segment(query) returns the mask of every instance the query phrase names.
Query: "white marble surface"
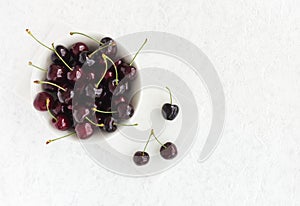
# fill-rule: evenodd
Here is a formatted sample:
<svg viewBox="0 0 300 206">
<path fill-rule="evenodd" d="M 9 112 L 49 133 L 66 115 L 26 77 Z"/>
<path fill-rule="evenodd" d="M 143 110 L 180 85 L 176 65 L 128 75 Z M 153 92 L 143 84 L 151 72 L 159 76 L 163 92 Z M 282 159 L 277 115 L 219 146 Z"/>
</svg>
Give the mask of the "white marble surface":
<svg viewBox="0 0 300 206">
<path fill-rule="evenodd" d="M 300 85 L 299 81 L 300 75 L 300 4 L 299 0 L 204 1 L 200 0 L 190 1 L 173 0 L 169 1 L 131 1 L 73 1 L 69 0 L 63 1 L 13 1 L 1 0 L 0 5 L 1 16 L 0 49 L 1 68 L 0 73 L 1 90 L 0 107 L 1 118 L 0 143 L 0 204 L 5 206 L 26 205 L 84 206 L 105 205 L 237 205 L 300 205 Z M 28 27 L 44 35 L 51 23 L 62 22 L 83 30 L 92 31 L 99 30 L 112 36 L 119 36 L 133 32 L 150 30 L 170 32 L 191 40 L 207 54 L 215 66 L 224 85 L 227 103 L 227 122 L 223 137 L 217 149 L 210 159 L 200 165 L 197 160 L 200 149 L 195 145 L 189 155 L 177 166 L 160 175 L 147 178 L 130 178 L 116 175 L 101 168 L 89 159 L 79 144 L 66 141 L 47 146 L 43 143 L 49 133 L 37 119 L 31 105 L 16 96 L 12 91 L 19 79 L 30 72 L 26 64 L 37 45 L 26 36 L 24 29 Z M 16 62 L 23 62 L 24 66 L 16 66 Z"/>
</svg>

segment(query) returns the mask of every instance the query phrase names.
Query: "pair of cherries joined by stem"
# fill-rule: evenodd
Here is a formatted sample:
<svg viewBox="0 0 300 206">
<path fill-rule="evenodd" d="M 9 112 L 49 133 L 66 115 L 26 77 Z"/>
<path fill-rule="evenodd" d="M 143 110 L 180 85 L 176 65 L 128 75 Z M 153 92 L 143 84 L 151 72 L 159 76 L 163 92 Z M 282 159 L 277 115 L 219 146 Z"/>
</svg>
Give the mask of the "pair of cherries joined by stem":
<svg viewBox="0 0 300 206">
<path fill-rule="evenodd" d="M 99 127 L 107 132 L 114 132 L 118 125 L 127 126 L 136 126 L 137 124 L 129 125 L 118 123 L 118 120 L 125 120 L 131 118 L 135 110 L 125 95 L 136 76 L 136 68 L 132 65 L 137 55 L 147 41 L 147 38 L 129 64 L 123 59 L 113 60 L 117 53 L 117 45 L 115 41 L 109 37 L 102 38 L 100 41 L 82 33 L 78 32 L 70 32 L 71 35 L 78 34 L 85 36 L 95 41 L 100 46 L 94 51 L 90 51 L 86 44 L 79 42 L 76 43 L 69 49 L 61 45 L 49 47 L 41 42 L 28 30 L 25 31 L 40 44 L 53 52 L 51 56 L 52 63 L 48 69 L 41 68 L 29 61 L 29 65 L 34 67 L 46 73 L 46 79 L 33 81 L 37 84 L 41 84 L 44 91 L 37 94 L 33 104 L 36 109 L 40 111 L 47 111 L 52 118 L 51 122 L 55 128 L 63 131 L 73 128 L 78 137 L 84 139 L 89 137 L 93 134 L 95 127 Z M 78 94 L 83 95 L 83 101 L 88 100 L 92 101 L 72 103 L 73 97 Z M 66 135 L 47 142 L 47 143 L 72 135 Z M 115 101 L 111 103 L 112 95 L 118 96 Z M 111 104 L 115 105 L 116 111 L 111 111 Z M 91 121 L 92 115 L 96 116 L 95 121 Z M 108 68 L 108 61 L 113 65 Z M 113 118 L 112 113 L 117 113 Z M 74 86 L 76 82 L 78 84 L 76 88 Z"/>
<path fill-rule="evenodd" d="M 164 159 L 169 160 L 175 158 L 177 155 L 177 149 L 174 143 L 170 142 L 167 142 L 164 144 L 161 143 L 156 136 L 153 129 L 151 129 L 151 131 L 147 141 L 144 147 L 143 151 L 137 151 L 133 156 L 133 160 L 136 165 L 141 166 L 142 166 L 148 163 L 150 159 L 150 157 L 149 153 L 146 152 L 146 149 L 152 136 L 154 137 L 157 142 L 161 145 L 160 150 L 160 154 Z"/>
</svg>

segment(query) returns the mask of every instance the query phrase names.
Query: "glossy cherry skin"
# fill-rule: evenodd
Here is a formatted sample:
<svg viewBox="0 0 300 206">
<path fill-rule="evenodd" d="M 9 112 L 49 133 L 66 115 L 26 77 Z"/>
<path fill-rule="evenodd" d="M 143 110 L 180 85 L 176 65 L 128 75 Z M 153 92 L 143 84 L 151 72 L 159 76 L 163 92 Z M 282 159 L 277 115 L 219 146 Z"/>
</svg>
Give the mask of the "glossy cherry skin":
<svg viewBox="0 0 300 206">
<path fill-rule="evenodd" d="M 179 107 L 176 105 L 167 103 L 165 104 L 164 104 L 161 111 L 164 118 L 164 119 L 169 120 L 174 120 L 178 114 L 179 112 Z"/>
<path fill-rule="evenodd" d="M 117 124 L 116 126 L 114 118 L 110 117 L 106 117 L 108 118 L 105 118 L 104 123 L 103 122 L 104 126 L 103 129 L 107 132 L 111 133 L 112 132 L 116 131 L 117 127 Z"/>
<path fill-rule="evenodd" d="M 101 50 L 101 52 L 112 58 L 113 56 L 114 58 L 117 52 L 117 47 L 116 43 L 112 38 L 108 37 L 103 37 L 105 38 L 102 38 L 100 42 L 103 44 L 99 46 L 102 47 L 106 45 L 110 45 L 109 44 L 112 46 L 109 46 Z"/>
<path fill-rule="evenodd" d="M 70 54 L 69 50 L 65 47 L 61 45 L 57 45 L 55 49 L 61 58 L 67 63 L 69 63 L 71 55 Z M 53 53 L 51 57 L 52 61 L 56 64 L 63 64 L 59 57 L 54 53 Z"/>
<path fill-rule="evenodd" d="M 73 116 L 74 120 L 78 123 L 82 123 L 85 119 L 90 113 L 90 110 L 87 108 L 83 106 L 76 106 L 75 108 L 74 106 L 73 112 Z"/>
<path fill-rule="evenodd" d="M 125 64 L 122 64 L 119 66 L 118 67 L 121 74 L 123 74 L 123 76 L 125 76 L 130 80 L 136 79 L 135 78 L 137 74 L 137 69 L 133 66 L 128 65 L 124 63 Z"/>
<path fill-rule="evenodd" d="M 73 71 L 68 71 L 67 74 L 67 78 L 70 82 L 74 83 L 83 76 L 83 72 L 82 68 L 78 65 L 77 65 L 71 69 L 73 69 Z"/>
<path fill-rule="evenodd" d="M 130 118 L 132 117 L 134 113 L 134 109 L 132 105 L 131 104 L 123 103 L 123 102 L 117 105 L 117 111 L 116 115 L 118 118 L 119 119 L 125 120 Z"/>
<path fill-rule="evenodd" d="M 75 131 L 77 135 L 80 139 L 85 139 L 91 136 L 94 132 L 93 126 L 89 123 L 84 122 L 86 123 L 81 123 L 76 125 L 75 127 Z"/>
<path fill-rule="evenodd" d="M 58 98 L 61 103 L 69 104 L 71 103 L 74 96 L 74 92 L 73 89 L 67 87 L 66 89 L 65 87 L 66 91 L 64 91 L 60 89 L 58 90 L 57 95 Z"/>
<path fill-rule="evenodd" d="M 52 119 L 52 122 L 53 126 L 59 130 L 60 130 L 64 131 L 69 129 L 72 125 L 72 123 L 69 117 L 65 114 L 60 114 L 56 116 L 57 120 L 57 121 L 54 119 Z"/>
<path fill-rule="evenodd" d="M 70 50 L 73 55 L 73 56 L 78 57 L 79 54 L 84 51 L 89 51 L 89 49 L 87 45 L 81 42 L 76 42 L 78 43 L 73 44 Z"/>
<path fill-rule="evenodd" d="M 87 51 L 84 51 L 80 53 L 78 59 L 78 61 L 82 64 L 87 65 L 85 66 L 91 67 L 95 64 L 96 60 L 94 58 L 90 58 L 88 55 L 91 53 Z"/>
<path fill-rule="evenodd" d="M 177 149 L 175 145 L 176 144 L 170 143 L 172 142 L 168 142 L 163 145 L 165 146 L 161 146 L 160 150 L 160 154 L 163 158 L 169 160 L 167 159 L 172 159 L 177 156 Z"/>
<path fill-rule="evenodd" d="M 53 81 L 57 82 L 55 81 L 64 81 L 66 78 L 68 70 L 63 66 L 56 64 L 51 64 L 49 68 L 48 67 L 47 76 L 47 80 Z"/>
<path fill-rule="evenodd" d="M 49 102 L 49 109 L 52 109 L 53 105 L 54 99 L 52 95 L 46 92 L 41 92 L 37 94 L 34 100 L 33 105 L 35 108 L 36 109 L 40 111 L 47 111 L 46 102 L 47 99 L 51 100 Z"/>
<path fill-rule="evenodd" d="M 133 159 L 134 163 L 139 166 L 141 166 L 147 164 L 149 162 L 150 158 L 149 154 L 147 152 L 139 151 L 138 151 L 134 154 Z"/>
<path fill-rule="evenodd" d="M 59 100 L 57 100 L 53 103 L 53 107 L 51 111 L 53 115 L 57 116 L 57 115 L 61 113 L 69 115 L 71 118 L 72 116 L 72 107 L 71 109 L 68 105 L 60 103 Z"/>
</svg>

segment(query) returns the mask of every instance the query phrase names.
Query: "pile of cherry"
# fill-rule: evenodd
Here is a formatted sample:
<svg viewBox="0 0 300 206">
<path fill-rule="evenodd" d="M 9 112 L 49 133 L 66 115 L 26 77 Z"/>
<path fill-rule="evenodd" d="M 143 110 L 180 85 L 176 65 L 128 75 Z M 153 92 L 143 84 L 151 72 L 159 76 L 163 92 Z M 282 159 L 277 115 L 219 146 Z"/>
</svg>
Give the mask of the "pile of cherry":
<svg viewBox="0 0 300 206">
<path fill-rule="evenodd" d="M 29 65 L 34 67 L 45 73 L 45 79 L 33 81 L 34 83 L 42 85 L 43 91 L 38 93 L 35 98 L 33 104 L 35 108 L 40 111 L 47 111 L 51 117 L 51 123 L 56 129 L 64 131 L 69 130 L 74 131 L 64 136 L 53 139 L 47 141 L 46 144 L 75 134 L 81 139 L 85 139 L 93 135 L 96 127 L 106 132 L 113 132 L 117 130 L 117 126 L 136 126 L 139 124 L 125 124 L 121 121 L 130 119 L 134 113 L 134 108 L 131 103 L 133 94 L 131 89 L 134 85 L 137 74 L 137 69 L 132 65 L 136 57 L 146 43 L 147 38 L 129 63 L 122 58 L 118 57 L 118 49 L 117 44 L 111 37 L 104 37 L 100 41 L 80 32 L 70 32 L 71 35 L 76 34 L 82 35 L 96 42 L 99 47 L 92 52 L 84 42 L 76 42 L 69 49 L 61 45 L 49 47 L 41 42 L 27 29 L 26 31 L 31 37 L 48 50 L 52 51 L 51 60 L 52 62 L 47 69 L 42 68 L 29 61 Z M 149 163 L 150 155 L 145 151 L 151 138 L 153 135 L 155 139 L 160 145 L 160 155 L 165 159 L 172 159 L 177 156 L 177 149 L 174 143 L 170 142 L 162 144 L 155 135 L 153 128 L 142 151 L 137 151 L 133 156 L 134 163 L 139 166 Z M 161 110 L 163 118 L 170 121 L 175 119 L 179 111 L 179 107 L 172 103 L 172 95 L 170 89 L 167 87 L 170 97 L 170 103 L 166 103 L 162 106 Z"/>
<path fill-rule="evenodd" d="M 71 35 L 76 34 L 80 34 L 94 40 L 98 45 L 97 50 L 91 51 L 86 44 L 82 42 L 78 42 L 72 45 L 70 49 L 61 45 L 49 47 L 42 43 L 28 30 L 26 30 L 28 34 L 34 38 L 40 44 L 53 52 L 51 58 L 52 62 L 48 69 L 41 68 L 29 62 L 30 65 L 39 69 L 45 72 L 45 80 L 35 80 L 34 83 L 42 85 L 43 92 L 38 93 L 35 98 L 33 104 L 36 109 L 40 111 L 48 111 L 52 118 L 51 122 L 54 127 L 59 130 L 75 130 L 75 132 L 69 134 L 64 137 L 76 134 L 79 138 L 84 139 L 89 137 L 94 133 L 95 129 L 100 127 L 104 132 L 112 132 L 116 131 L 118 125 L 135 126 L 138 124 L 127 125 L 120 122 L 126 120 L 133 116 L 134 112 L 130 97 L 130 89 L 134 83 L 137 73 L 136 68 L 132 65 L 136 56 L 129 63 L 117 57 L 117 43 L 109 37 L 102 38 L 100 41 L 79 32 L 72 32 Z M 51 140 L 47 141 L 47 144 L 62 137 Z"/>
</svg>

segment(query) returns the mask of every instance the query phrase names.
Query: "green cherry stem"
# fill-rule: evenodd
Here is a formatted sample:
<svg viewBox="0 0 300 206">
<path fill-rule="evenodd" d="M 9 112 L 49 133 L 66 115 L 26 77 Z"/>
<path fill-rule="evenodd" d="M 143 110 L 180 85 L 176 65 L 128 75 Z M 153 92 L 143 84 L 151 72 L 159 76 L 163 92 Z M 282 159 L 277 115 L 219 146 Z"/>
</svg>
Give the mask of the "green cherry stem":
<svg viewBox="0 0 300 206">
<path fill-rule="evenodd" d="M 66 91 L 66 89 L 54 83 L 46 81 L 39 80 L 35 80 L 34 83 L 37 84 L 48 84 L 56 87 L 64 91 Z"/>
<path fill-rule="evenodd" d="M 110 46 L 115 46 L 116 44 L 114 41 L 113 43 L 105 45 L 100 47 L 90 54 L 87 56 L 90 58 L 94 55 L 101 50 Z"/>
<path fill-rule="evenodd" d="M 55 48 L 54 45 L 54 43 L 52 43 L 52 51 L 54 51 L 54 52 L 57 56 L 65 65 L 70 71 L 74 71 L 73 70 L 63 59 L 58 53 Z"/>
<path fill-rule="evenodd" d="M 47 70 L 42 68 L 35 65 L 30 61 L 29 60 L 28 65 L 33 67 L 44 72 L 47 72 Z"/>
<path fill-rule="evenodd" d="M 142 49 L 147 42 L 148 41 L 146 38 L 144 42 L 136 53 L 130 63 L 129 66 L 133 66 L 132 65 L 135 59 Z"/>
<path fill-rule="evenodd" d="M 138 123 L 130 124 L 114 123 L 114 125 L 121 126 L 138 126 Z"/>
<path fill-rule="evenodd" d="M 84 36 L 92 40 L 101 45 L 102 45 L 104 44 L 100 41 L 86 34 L 79 32 L 70 32 L 70 35 L 72 35 L 76 34 Z"/>
<path fill-rule="evenodd" d="M 56 121 L 54 122 L 57 122 L 57 118 L 52 114 L 49 108 L 50 99 L 48 97 L 46 100 L 46 105 L 47 111 L 51 117 Z"/>
<path fill-rule="evenodd" d="M 152 128 L 151 133 L 154 137 L 156 140 L 162 147 L 167 148 L 167 147 L 160 142 L 154 133 L 153 129 Z"/>
<path fill-rule="evenodd" d="M 105 111 L 99 110 L 95 108 L 92 108 L 93 111 L 105 114 L 110 114 L 117 113 L 117 111 Z"/>
<path fill-rule="evenodd" d="M 26 29 L 26 32 L 36 41 L 41 45 L 46 48 L 50 50 L 52 50 L 52 49 L 41 42 L 33 35 L 29 29 Z"/>
<path fill-rule="evenodd" d="M 29 29 L 26 29 L 26 32 L 36 41 L 41 45 L 46 48 L 54 52 L 58 57 L 65 65 L 66 67 L 72 71 L 74 70 L 62 59 L 62 58 L 55 49 L 54 47 L 54 43 L 52 43 L 52 48 L 49 47 L 44 44 L 37 39 L 32 33 Z"/>
<path fill-rule="evenodd" d="M 146 150 L 147 147 L 152 135 L 153 135 L 153 129 L 151 129 L 151 132 L 149 136 L 145 146 L 144 147 L 142 155 L 144 156 L 144 154 Z"/>
<path fill-rule="evenodd" d="M 100 127 L 104 127 L 104 124 L 98 124 L 94 122 L 90 119 L 87 117 L 85 117 L 85 119 L 95 126 Z"/>
<path fill-rule="evenodd" d="M 104 59 L 105 63 L 105 70 L 102 76 L 99 80 L 97 84 L 96 83 L 96 88 L 98 88 L 101 82 L 105 76 L 106 73 L 108 69 L 108 65 L 107 61 L 105 57 L 105 54 L 102 54 L 102 58 Z"/>
<path fill-rule="evenodd" d="M 71 133 L 70 133 L 61 137 L 53 139 L 47 141 L 46 144 L 48 144 L 54 141 L 64 138 L 68 137 L 77 133 L 75 132 Z"/>
<path fill-rule="evenodd" d="M 166 86 L 167 91 L 168 90 L 170 97 L 170 104 L 172 104 L 172 94 L 170 89 Z"/>
</svg>

